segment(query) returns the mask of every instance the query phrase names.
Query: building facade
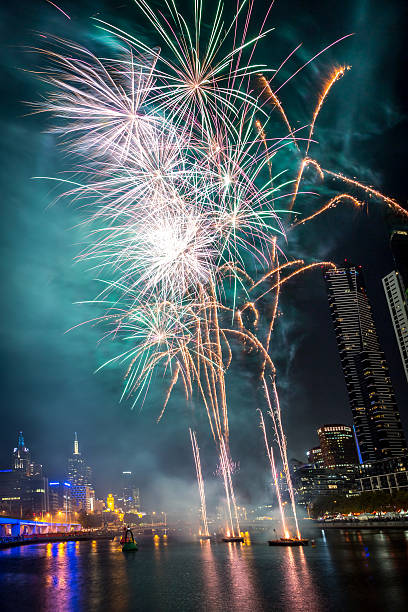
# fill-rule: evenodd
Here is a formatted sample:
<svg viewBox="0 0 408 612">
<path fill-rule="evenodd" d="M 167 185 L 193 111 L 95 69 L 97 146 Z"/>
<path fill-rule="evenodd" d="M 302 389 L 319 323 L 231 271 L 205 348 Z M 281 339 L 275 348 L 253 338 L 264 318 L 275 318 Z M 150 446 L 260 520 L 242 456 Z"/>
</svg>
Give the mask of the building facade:
<svg viewBox="0 0 408 612">
<path fill-rule="evenodd" d="M 390 246 L 396 269 L 401 277 L 405 292 L 405 300 L 407 296 L 408 286 L 408 231 L 404 230 L 396 230 L 391 233 L 390 240 Z"/>
<path fill-rule="evenodd" d="M 404 231 L 398 230 L 391 233 L 390 241 L 390 245 L 394 261 L 394 270 L 384 277 L 382 281 L 389 310 L 406 378 L 408 379 L 408 296 L 407 292 L 408 288 L 408 231 Z"/>
<path fill-rule="evenodd" d="M 364 465 L 360 467 L 359 483 L 361 491 L 375 492 L 382 491 L 392 494 L 400 490 L 408 491 L 408 455 L 396 458 L 379 461 Z"/>
<path fill-rule="evenodd" d="M 311 504 L 321 497 L 330 497 L 337 494 L 344 495 L 354 495 L 357 487 L 354 476 L 350 474 L 339 472 L 335 470 L 323 467 L 319 467 L 314 464 L 305 464 L 303 465 L 292 465 L 292 480 L 296 498 L 296 502 L 301 505 L 307 506 Z"/>
<path fill-rule="evenodd" d="M 353 419 L 359 459 L 360 463 L 403 455 L 408 451 L 385 356 L 381 349 L 374 322 L 361 268 L 347 265 L 345 267 L 327 271 L 324 275 L 327 288 L 331 316 L 333 323 Z"/>
<path fill-rule="evenodd" d="M 91 469 L 86 463 L 79 450 L 79 445 L 76 431 L 74 437 L 74 443 L 72 456 L 68 460 L 68 469 L 67 480 L 71 486 L 71 497 L 73 505 L 77 508 L 89 512 L 93 511 L 95 495 L 91 481 L 92 474 Z"/>
<path fill-rule="evenodd" d="M 345 468 L 349 466 L 354 466 L 358 464 L 357 450 L 352 428 L 345 425 L 332 424 L 320 427 L 317 432 L 319 437 L 322 457 L 324 467 L 331 468 Z"/>
<path fill-rule="evenodd" d="M 385 294 L 401 358 L 406 378 L 408 379 L 408 311 L 404 288 L 401 277 L 397 271 L 393 271 L 382 279 Z"/>
<path fill-rule="evenodd" d="M 121 490 L 118 498 L 124 511 L 129 512 L 133 511 L 138 512 L 140 511 L 140 499 L 139 488 L 138 488 L 134 477 L 131 471 L 123 471 L 121 475 Z"/>
<path fill-rule="evenodd" d="M 67 516 L 70 515 L 73 510 L 71 496 L 71 484 L 67 482 L 55 481 L 51 481 L 49 484 L 49 510 L 52 514 L 56 514 L 59 512 Z"/>
<path fill-rule="evenodd" d="M 22 431 L 20 431 L 18 436 L 18 440 L 17 447 L 14 448 L 13 453 L 13 469 L 18 471 L 28 476 L 30 475 L 31 456 L 29 450 L 25 445 L 24 439 Z"/>
<path fill-rule="evenodd" d="M 46 478 L 42 476 L 42 466 L 32 460 L 29 450 L 25 445 L 23 433 L 19 431 L 17 445 L 13 450 L 11 458 L 11 467 L 0 470 L 0 509 L 10 515 L 17 517 L 26 517 L 34 514 L 38 515 L 48 511 L 49 504 L 48 495 L 48 482 Z"/>
<path fill-rule="evenodd" d="M 323 461 L 322 450 L 320 446 L 318 447 L 314 447 L 307 451 L 306 455 L 307 455 L 309 465 L 310 464 L 316 464 L 314 465 L 323 467 Z"/>
</svg>

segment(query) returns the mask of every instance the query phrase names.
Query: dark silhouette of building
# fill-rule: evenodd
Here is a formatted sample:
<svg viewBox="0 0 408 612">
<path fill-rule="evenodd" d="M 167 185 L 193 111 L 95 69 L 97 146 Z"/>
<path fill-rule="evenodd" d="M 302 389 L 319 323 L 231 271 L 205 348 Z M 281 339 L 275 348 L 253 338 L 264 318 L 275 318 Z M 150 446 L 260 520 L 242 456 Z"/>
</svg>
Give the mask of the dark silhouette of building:
<svg viewBox="0 0 408 612">
<path fill-rule="evenodd" d="M 408 231 L 404 230 L 396 230 L 391 233 L 390 240 L 390 246 L 395 264 L 395 268 L 399 273 L 401 277 L 403 286 L 406 294 L 408 290 Z"/>
<path fill-rule="evenodd" d="M 374 322 L 361 268 L 347 264 L 345 267 L 327 271 L 324 275 L 328 292 L 329 304 L 351 408 L 360 462 L 370 461 L 399 456 L 407 452 L 407 446 L 385 356 L 381 349 Z"/>
<path fill-rule="evenodd" d="M 352 428 L 345 425 L 331 424 L 320 427 L 317 432 L 319 437 L 322 457 L 324 466 L 328 468 L 340 468 L 358 465 L 357 451 Z"/>
</svg>

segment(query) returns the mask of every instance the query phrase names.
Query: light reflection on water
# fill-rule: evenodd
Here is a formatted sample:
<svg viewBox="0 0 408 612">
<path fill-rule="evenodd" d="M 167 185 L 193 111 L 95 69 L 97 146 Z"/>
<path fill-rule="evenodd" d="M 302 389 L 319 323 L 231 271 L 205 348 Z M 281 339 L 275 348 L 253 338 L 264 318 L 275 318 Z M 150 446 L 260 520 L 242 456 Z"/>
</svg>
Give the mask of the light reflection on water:
<svg viewBox="0 0 408 612">
<path fill-rule="evenodd" d="M 242 544 L 207 541 L 187 542 L 177 541 L 170 535 L 168 539 L 141 538 L 139 552 L 123 554 L 118 542 L 103 541 L 33 545 L 0 551 L 1 595 L 1 610 L 59 611 L 111 610 L 115 612 L 152 611 L 261 612 L 265 611 L 308 612 L 379 610 L 405 611 L 408 598 L 408 587 L 405 577 L 408 573 L 407 532 L 394 530 L 382 532 L 327 530 L 315 533 L 316 547 L 298 548 L 267 547 L 266 536 L 260 535 Z"/>
</svg>

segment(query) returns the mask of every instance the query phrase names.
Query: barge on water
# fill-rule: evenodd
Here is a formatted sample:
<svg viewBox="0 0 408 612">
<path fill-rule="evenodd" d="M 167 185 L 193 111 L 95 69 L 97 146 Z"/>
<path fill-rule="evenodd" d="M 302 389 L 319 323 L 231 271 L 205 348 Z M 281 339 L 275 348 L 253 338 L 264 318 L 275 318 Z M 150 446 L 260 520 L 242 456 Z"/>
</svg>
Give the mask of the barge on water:
<svg viewBox="0 0 408 612">
<path fill-rule="evenodd" d="M 278 538 L 280 539 L 269 540 L 268 543 L 269 546 L 307 546 L 309 542 L 310 541 L 306 538 Z"/>
</svg>

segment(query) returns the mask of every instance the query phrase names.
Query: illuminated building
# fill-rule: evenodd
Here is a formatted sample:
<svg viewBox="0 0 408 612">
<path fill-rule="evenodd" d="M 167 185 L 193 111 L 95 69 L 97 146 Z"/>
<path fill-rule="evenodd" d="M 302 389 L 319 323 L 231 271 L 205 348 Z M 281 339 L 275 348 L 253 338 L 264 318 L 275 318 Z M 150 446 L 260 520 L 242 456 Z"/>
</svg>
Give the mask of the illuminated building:
<svg viewBox="0 0 408 612">
<path fill-rule="evenodd" d="M 54 514 L 60 511 L 69 514 L 72 509 L 71 490 L 72 488 L 70 483 L 66 482 L 54 481 L 50 481 L 49 484 L 49 511 Z"/>
<path fill-rule="evenodd" d="M 114 512 L 115 510 L 115 506 L 114 497 L 110 492 L 107 497 L 107 508 L 110 512 Z"/>
<path fill-rule="evenodd" d="M 77 435 L 75 431 L 74 440 L 74 448 L 72 456 L 68 460 L 68 470 L 67 481 L 72 485 L 71 496 L 74 504 L 77 508 L 89 511 L 93 508 L 93 501 L 95 497 L 91 481 L 91 470 L 89 466 L 87 466 L 79 450 L 79 445 Z"/>
<path fill-rule="evenodd" d="M 323 463 L 326 468 L 334 468 L 345 467 L 358 464 L 357 452 L 353 432 L 351 427 L 344 425 L 335 425 L 325 425 L 319 428 L 317 433 L 319 437 Z"/>
<path fill-rule="evenodd" d="M 323 464 L 323 460 L 322 451 L 321 447 L 312 447 L 306 454 L 308 459 L 308 463 L 312 463 L 317 465 L 318 466 L 322 466 Z"/>
<path fill-rule="evenodd" d="M 136 485 L 136 483 L 131 471 L 123 471 L 121 477 L 121 493 L 119 499 L 122 503 L 123 508 L 127 513 L 132 511 L 139 512 L 140 510 L 140 500 L 139 489 Z"/>
<path fill-rule="evenodd" d="M 20 471 L 29 477 L 31 469 L 30 471 L 31 458 L 29 450 L 25 445 L 23 434 L 20 430 L 18 437 L 18 443 L 13 452 L 13 466 L 14 470 Z"/>
<path fill-rule="evenodd" d="M 382 279 L 384 289 L 401 358 L 407 380 L 408 380 L 408 299 L 407 295 L 408 285 L 408 232 L 404 231 L 394 231 L 391 235 L 390 243 L 395 263 L 395 269 Z"/>
<path fill-rule="evenodd" d="M 381 349 L 367 295 L 361 268 L 348 265 L 342 268 L 327 271 L 324 275 L 327 287 L 331 315 L 335 332 L 352 413 L 360 463 L 402 455 L 408 450 L 385 357 Z"/>
<path fill-rule="evenodd" d="M 39 513 L 46 512 L 48 508 L 48 480 L 42 476 L 42 466 L 32 461 L 29 450 L 25 445 L 23 434 L 19 431 L 17 447 L 13 448 L 11 468 L 0 470 L 0 509 L 17 516 L 29 515 L 35 513 Z"/>
<path fill-rule="evenodd" d="M 396 458 L 388 459 L 363 465 L 360 468 L 359 483 L 361 491 L 383 491 L 391 494 L 401 490 L 408 491 L 408 456 L 402 456 Z"/>
<path fill-rule="evenodd" d="M 355 480 L 348 474 L 324 467 L 318 467 L 315 463 L 301 464 L 298 462 L 292 462 L 291 470 L 296 502 L 298 504 L 307 506 L 315 501 L 319 497 L 333 496 L 335 494 L 346 495 L 350 495 L 354 494 L 355 488 Z"/>
<path fill-rule="evenodd" d="M 94 511 L 95 505 L 95 493 L 92 487 L 85 485 L 72 485 L 71 492 L 72 497 L 74 501 L 75 507 L 78 509 L 84 510 L 89 513 Z"/>
</svg>

